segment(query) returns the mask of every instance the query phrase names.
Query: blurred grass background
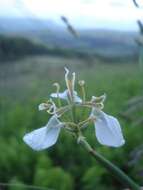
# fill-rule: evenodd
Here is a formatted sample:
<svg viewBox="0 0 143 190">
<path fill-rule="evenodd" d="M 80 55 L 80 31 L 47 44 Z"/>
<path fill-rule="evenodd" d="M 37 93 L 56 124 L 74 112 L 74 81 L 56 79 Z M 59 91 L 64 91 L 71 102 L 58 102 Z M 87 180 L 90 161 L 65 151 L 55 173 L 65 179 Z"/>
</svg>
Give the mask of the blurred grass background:
<svg viewBox="0 0 143 190">
<path fill-rule="evenodd" d="M 97 96 L 106 93 L 107 97 L 104 111 L 118 118 L 122 126 L 126 142 L 124 146 L 116 149 L 100 145 L 95 138 L 94 129 L 92 125 L 86 130 L 85 135 L 92 146 L 112 162 L 116 164 L 130 176 L 140 184 L 143 185 L 143 160 L 138 158 L 134 164 L 130 164 L 136 155 L 132 158 L 131 155 L 132 151 L 143 144 L 143 130 L 142 125 L 136 127 L 131 123 L 123 119 L 120 114 L 128 100 L 143 93 L 143 80 L 142 73 L 137 63 L 118 62 L 115 64 L 106 63 L 96 60 L 92 60 L 92 64 L 88 64 L 88 60 L 84 59 L 72 58 L 56 56 L 30 56 L 23 59 L 11 62 L 10 61 L 5 64 L 0 64 L 0 182 L 22 184 L 26 184 L 44 187 L 48 189 L 61 190 L 71 190 L 75 189 L 88 190 L 104 190 L 108 189 L 113 190 L 124 189 L 116 179 L 103 168 L 76 144 L 75 140 L 63 130 L 56 145 L 47 150 L 39 152 L 35 152 L 25 145 L 22 139 L 23 135 L 27 132 L 40 127 L 46 124 L 49 118 L 47 113 L 38 111 L 38 105 L 48 99 L 48 95 L 56 89 L 51 85 L 55 82 L 60 82 L 61 86 L 61 90 L 65 90 L 64 77 L 64 66 L 77 73 L 77 79 L 87 81 L 85 85 L 88 99 L 93 95 Z M 17 190 L 29 189 L 22 187 L 2 187 L 0 184 L 0 189 Z M 76 84 L 77 90 L 80 94 L 78 85 Z"/>
</svg>

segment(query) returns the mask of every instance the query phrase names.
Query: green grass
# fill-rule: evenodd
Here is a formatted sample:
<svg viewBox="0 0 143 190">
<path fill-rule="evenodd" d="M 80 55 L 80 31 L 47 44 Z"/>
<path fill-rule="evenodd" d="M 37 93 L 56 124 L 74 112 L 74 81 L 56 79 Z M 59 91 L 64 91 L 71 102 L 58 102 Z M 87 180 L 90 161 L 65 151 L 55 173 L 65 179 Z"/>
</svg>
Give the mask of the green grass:
<svg viewBox="0 0 143 190">
<path fill-rule="evenodd" d="M 92 190 L 97 189 L 101 190 L 107 189 L 124 189 L 121 185 L 85 152 L 79 147 L 71 136 L 63 131 L 56 145 L 49 149 L 42 152 L 35 152 L 25 145 L 22 140 L 23 135 L 28 131 L 42 126 L 47 122 L 49 117 L 47 113 L 39 112 L 37 108 L 38 104 L 48 99 L 48 95 L 56 89 L 51 85 L 55 82 L 61 83 L 61 90 L 65 90 L 64 77 L 64 66 L 68 67 L 71 71 L 76 71 L 78 80 L 84 79 L 86 83 L 87 98 L 90 99 L 92 95 L 98 96 L 106 92 L 107 98 L 104 111 L 118 118 L 123 128 L 126 144 L 122 147 L 117 149 L 113 149 L 100 145 L 96 140 L 94 133 L 94 127 L 92 126 L 84 133 L 91 144 L 106 157 L 115 163 L 139 183 L 143 185 L 140 173 L 143 168 L 143 163 L 140 159 L 135 165 L 129 166 L 128 164 L 130 160 L 130 152 L 136 147 L 143 143 L 142 137 L 143 133 L 142 126 L 137 127 L 133 127 L 131 123 L 126 122 L 119 114 L 128 99 L 138 95 L 142 95 L 143 89 L 143 81 L 141 73 L 136 63 L 132 64 L 107 64 L 96 61 L 91 64 L 85 60 L 63 58 L 57 57 L 30 57 L 23 60 L 4 65 L 0 65 L 0 146 L 1 153 L 0 158 L 0 182 L 7 182 L 15 181 L 18 183 L 23 183 L 42 186 L 53 189 L 60 190 L 73 189 Z M 80 94 L 78 84 L 76 84 L 77 90 Z"/>
</svg>

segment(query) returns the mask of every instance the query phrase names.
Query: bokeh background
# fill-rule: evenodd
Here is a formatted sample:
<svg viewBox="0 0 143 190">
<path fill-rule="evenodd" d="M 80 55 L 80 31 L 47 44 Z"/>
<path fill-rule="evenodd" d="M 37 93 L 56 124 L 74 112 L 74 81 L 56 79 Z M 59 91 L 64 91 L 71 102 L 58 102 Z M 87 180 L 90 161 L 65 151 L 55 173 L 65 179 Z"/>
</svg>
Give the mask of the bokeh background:
<svg viewBox="0 0 143 190">
<path fill-rule="evenodd" d="M 143 186 L 143 76 L 143 26 L 142 22 L 143 18 L 143 5 L 142 1 L 137 1 L 136 4 L 131 0 L 108 0 L 104 1 L 94 0 L 80 0 L 76 1 L 66 0 L 6 0 L 4 1 L 0 0 L 0 190 L 24 190 L 28 189 L 43 190 L 96 190 L 119 190 L 124 188 L 119 182 L 83 150 L 76 142 L 74 138 L 64 131 L 60 135 L 57 144 L 47 150 L 39 152 L 35 152 L 26 145 L 22 139 L 24 134 L 46 124 L 49 118 L 47 113 L 38 111 L 38 105 L 42 102 L 48 100 L 50 93 L 56 91 L 52 84 L 59 81 L 61 85 L 61 90 L 65 90 L 64 75 L 64 66 L 68 67 L 71 71 L 75 71 L 78 80 L 85 80 L 85 86 L 88 100 L 92 95 L 99 96 L 106 92 L 107 96 L 104 111 L 118 118 L 121 124 L 126 142 L 124 146 L 116 149 L 100 145 L 95 138 L 94 129 L 92 125 L 85 131 L 85 135 L 93 147 L 108 159 L 117 165 L 137 182 Z M 78 84 L 76 83 L 77 91 L 80 93 Z"/>
</svg>

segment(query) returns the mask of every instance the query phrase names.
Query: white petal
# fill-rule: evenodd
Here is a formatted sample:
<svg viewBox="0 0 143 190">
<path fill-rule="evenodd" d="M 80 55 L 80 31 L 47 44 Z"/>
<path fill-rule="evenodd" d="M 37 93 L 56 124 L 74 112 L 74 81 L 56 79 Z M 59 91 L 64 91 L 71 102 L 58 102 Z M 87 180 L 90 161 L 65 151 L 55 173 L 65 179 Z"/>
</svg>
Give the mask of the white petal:
<svg viewBox="0 0 143 190">
<path fill-rule="evenodd" d="M 28 145 L 33 149 L 37 151 L 42 150 L 48 148 L 56 143 L 57 140 L 61 129 L 61 127 L 63 127 L 62 123 L 54 116 L 53 115 L 46 126 L 33 131 L 27 134 L 23 137 L 24 142 Z"/>
<path fill-rule="evenodd" d="M 63 99 L 67 100 L 68 98 L 67 94 L 67 90 L 63 91 L 65 92 L 59 93 L 53 93 L 52 92 L 51 97 L 56 98 L 60 97 L 58 98 Z"/>
<path fill-rule="evenodd" d="M 57 94 L 59 93 L 53 93 L 52 92 L 51 97 L 56 98 L 58 98 L 59 95 L 59 98 L 66 100 L 68 100 L 68 90 L 65 90 L 64 92 Z M 82 101 L 82 99 L 78 96 L 76 91 L 75 90 L 73 96 L 74 94 L 74 102 L 79 103 L 83 102 Z"/>
<path fill-rule="evenodd" d="M 124 138 L 123 137 L 120 125 L 118 121 L 115 117 L 108 115 L 103 112 L 101 112 L 100 118 L 99 116 L 95 122 L 95 131 L 97 139 L 101 144 L 114 147 L 118 147 L 122 146 L 125 142 Z"/>
<path fill-rule="evenodd" d="M 48 104 L 42 103 L 38 106 L 39 111 L 41 111 L 47 109 L 47 106 L 46 105 Z"/>
<path fill-rule="evenodd" d="M 74 91 L 74 102 L 78 103 L 82 103 L 82 99 L 78 96 L 76 91 Z"/>
</svg>

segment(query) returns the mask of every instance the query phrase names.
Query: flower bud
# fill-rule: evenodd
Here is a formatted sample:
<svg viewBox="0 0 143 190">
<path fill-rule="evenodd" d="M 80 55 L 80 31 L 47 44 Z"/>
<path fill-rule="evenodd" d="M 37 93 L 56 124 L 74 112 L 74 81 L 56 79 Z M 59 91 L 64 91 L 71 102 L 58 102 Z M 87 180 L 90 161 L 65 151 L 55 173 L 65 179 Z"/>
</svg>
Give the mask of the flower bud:
<svg viewBox="0 0 143 190">
<path fill-rule="evenodd" d="M 78 80 L 78 84 L 81 86 L 84 86 L 85 85 L 85 81 L 84 80 L 80 80 L 79 82 Z"/>
</svg>

